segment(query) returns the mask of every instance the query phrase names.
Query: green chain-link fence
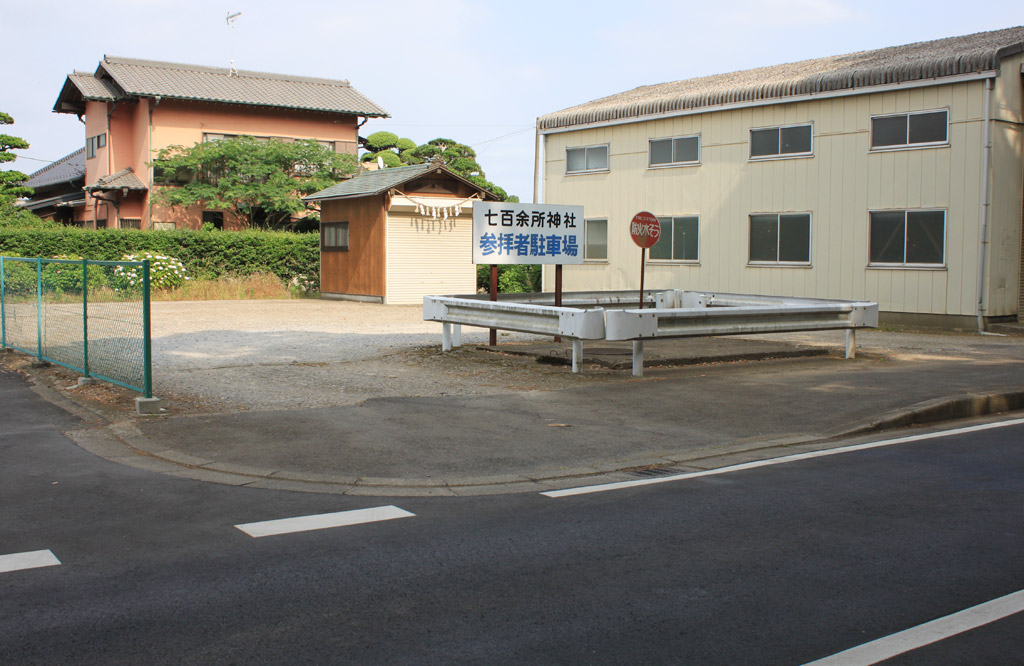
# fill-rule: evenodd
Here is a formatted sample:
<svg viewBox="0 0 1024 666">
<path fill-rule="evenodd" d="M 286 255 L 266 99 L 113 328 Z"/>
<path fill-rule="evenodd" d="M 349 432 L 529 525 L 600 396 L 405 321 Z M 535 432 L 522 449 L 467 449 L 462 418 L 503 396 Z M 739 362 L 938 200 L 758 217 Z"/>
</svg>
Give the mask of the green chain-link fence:
<svg viewBox="0 0 1024 666">
<path fill-rule="evenodd" d="M 36 356 L 39 360 L 59 364 L 89 377 L 103 380 L 140 392 L 147 398 L 152 398 L 150 310 L 150 262 L 120 262 L 60 259 L 0 257 L 0 346 Z"/>
</svg>

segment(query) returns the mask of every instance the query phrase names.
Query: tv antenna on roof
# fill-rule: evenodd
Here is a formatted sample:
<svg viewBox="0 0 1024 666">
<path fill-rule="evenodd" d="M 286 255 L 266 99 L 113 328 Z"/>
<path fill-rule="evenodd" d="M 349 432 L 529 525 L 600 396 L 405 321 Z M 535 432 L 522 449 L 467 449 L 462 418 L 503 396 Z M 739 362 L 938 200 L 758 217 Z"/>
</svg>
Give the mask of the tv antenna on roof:
<svg viewBox="0 0 1024 666">
<path fill-rule="evenodd" d="M 229 11 L 226 17 L 226 23 L 231 29 L 231 57 L 229 71 L 229 76 L 237 76 L 237 70 L 235 69 L 234 50 L 234 22 L 243 12 L 238 12 L 232 13 Z"/>
</svg>

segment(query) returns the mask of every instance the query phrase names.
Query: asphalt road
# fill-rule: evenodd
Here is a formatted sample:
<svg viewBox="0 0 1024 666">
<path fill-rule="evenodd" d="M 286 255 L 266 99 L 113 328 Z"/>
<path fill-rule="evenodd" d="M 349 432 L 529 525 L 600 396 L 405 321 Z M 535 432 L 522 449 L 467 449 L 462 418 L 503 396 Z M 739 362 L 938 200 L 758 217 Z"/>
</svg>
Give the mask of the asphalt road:
<svg viewBox="0 0 1024 666">
<path fill-rule="evenodd" d="M 77 419 L 38 399 L 16 376 L 0 373 L 0 664 L 340 663 L 801 664 L 1024 590 L 1024 425 L 1014 425 L 722 474 L 557 498 L 532 493 L 470 498 L 374 498 L 287 492 L 209 484 L 142 471 L 94 457 L 59 434 Z M 895 664 L 1024 664 L 1024 613 L 1017 613 L 889 660 Z M 253 538 L 235 525 L 389 505 L 415 515 L 392 520 Z M 51 551 L 60 565 L 3 572 L 5 554 Z"/>
</svg>

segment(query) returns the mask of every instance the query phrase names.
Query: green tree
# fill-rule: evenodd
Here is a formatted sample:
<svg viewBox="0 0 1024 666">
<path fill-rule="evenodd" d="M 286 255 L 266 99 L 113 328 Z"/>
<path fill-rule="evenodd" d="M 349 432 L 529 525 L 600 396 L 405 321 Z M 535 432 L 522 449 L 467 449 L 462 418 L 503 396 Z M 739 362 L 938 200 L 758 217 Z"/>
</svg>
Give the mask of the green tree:
<svg viewBox="0 0 1024 666">
<path fill-rule="evenodd" d="M 12 170 L 0 171 L 0 221 L 5 221 L 19 216 L 20 211 L 14 205 L 17 198 L 31 196 L 33 192 L 32 188 L 26 187 L 23 183 L 28 180 L 28 176 L 20 171 Z M 18 157 L 9 151 L 17 149 L 27 149 L 30 144 L 23 139 L 0 133 L 0 163 L 12 162 Z M 0 125 L 9 125 L 14 123 L 13 118 L 6 113 L 0 111 Z"/>
<path fill-rule="evenodd" d="M 483 170 L 477 160 L 476 152 L 469 146 L 447 138 L 437 138 L 419 146 L 409 139 L 401 138 L 390 132 L 380 131 L 372 134 L 364 140 L 364 146 L 369 150 L 360 158 L 364 162 L 373 162 L 379 160 L 387 167 L 421 164 L 430 161 L 440 163 L 450 170 L 479 186 L 492 192 L 502 200 L 518 202 L 518 197 L 510 197 L 504 189 L 487 180 Z"/>
<path fill-rule="evenodd" d="M 273 228 L 295 228 L 291 217 L 305 210 L 301 197 L 328 187 L 356 171 L 355 156 L 338 154 L 312 140 L 283 141 L 277 140 L 262 141 L 248 136 L 199 143 L 191 147 L 176 145 L 160 150 L 153 164 L 158 183 L 167 185 L 155 190 L 154 201 L 163 205 L 186 207 L 199 204 L 210 210 L 228 210 L 247 226 L 252 226 L 254 213 L 261 210 L 266 217 L 266 226 Z"/>
<path fill-rule="evenodd" d="M 407 138 L 401 138 L 391 132 L 379 131 L 372 134 L 363 141 L 363 145 L 369 152 L 362 154 L 361 162 L 375 162 L 379 159 L 387 167 L 392 167 L 423 163 L 424 160 L 413 156 L 413 152 L 417 147 L 414 141 Z"/>
</svg>

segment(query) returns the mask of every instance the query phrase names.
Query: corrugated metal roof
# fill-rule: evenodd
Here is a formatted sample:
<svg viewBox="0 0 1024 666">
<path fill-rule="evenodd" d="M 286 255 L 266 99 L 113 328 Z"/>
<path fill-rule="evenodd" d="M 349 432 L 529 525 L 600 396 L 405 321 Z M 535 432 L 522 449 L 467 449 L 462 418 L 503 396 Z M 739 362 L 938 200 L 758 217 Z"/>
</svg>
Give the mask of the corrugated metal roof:
<svg viewBox="0 0 1024 666">
<path fill-rule="evenodd" d="M 334 80 L 239 70 L 175 63 L 104 56 L 94 75 L 73 74 L 69 76 L 54 108 L 57 112 L 77 111 L 64 106 L 74 104 L 76 94 L 85 99 L 117 99 L 142 96 L 272 107 L 332 112 L 372 117 L 389 117 L 388 112 L 361 94 L 345 80 Z"/>
<path fill-rule="evenodd" d="M 425 164 L 363 171 L 354 177 L 303 198 L 304 202 L 325 199 L 348 198 L 375 195 L 380 194 L 394 187 L 441 167 L 427 163 Z"/>
<path fill-rule="evenodd" d="M 952 76 L 994 70 L 1003 58 L 1024 51 L 1024 27 L 1018 27 L 791 63 L 742 71 L 640 87 L 539 117 L 536 125 L 541 130 L 617 120 L 708 107 L 826 92 Z"/>
<path fill-rule="evenodd" d="M 127 167 L 117 172 L 101 177 L 92 185 L 85 187 L 86 191 L 101 191 L 125 189 L 132 191 L 144 191 L 148 189 L 146 185 L 135 175 L 131 167 Z"/>
<path fill-rule="evenodd" d="M 31 174 L 25 185 L 37 189 L 57 184 L 68 183 L 85 177 L 85 148 L 80 148 L 72 153 Z"/>
</svg>

